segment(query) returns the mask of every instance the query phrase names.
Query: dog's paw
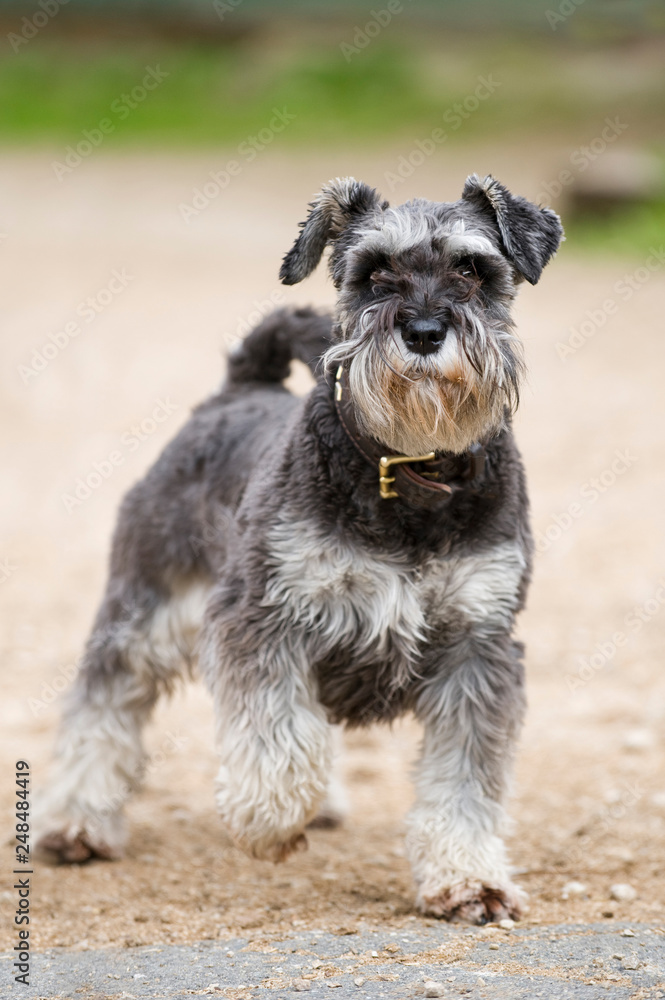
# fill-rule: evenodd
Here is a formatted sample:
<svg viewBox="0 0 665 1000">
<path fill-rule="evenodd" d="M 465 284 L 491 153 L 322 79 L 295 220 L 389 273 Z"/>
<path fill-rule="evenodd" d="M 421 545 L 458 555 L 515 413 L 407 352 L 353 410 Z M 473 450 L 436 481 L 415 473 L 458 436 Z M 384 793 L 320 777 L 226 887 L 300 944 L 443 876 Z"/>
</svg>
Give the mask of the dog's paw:
<svg viewBox="0 0 665 1000">
<path fill-rule="evenodd" d="M 245 838 L 233 838 L 236 845 L 250 857 L 257 860 L 270 861 L 276 864 L 286 861 L 293 853 L 306 851 L 309 847 L 305 833 L 299 832 L 280 840 L 265 841 L 249 844 Z"/>
<path fill-rule="evenodd" d="M 279 843 L 273 844 L 266 855 L 267 859 L 277 863 L 283 862 L 292 854 L 308 850 L 308 842 L 304 833 L 297 833 L 285 841 Z"/>
<path fill-rule="evenodd" d="M 81 827 L 48 831 L 40 836 L 36 844 L 36 851 L 47 860 L 63 863 L 79 864 L 94 858 L 109 860 L 115 860 L 122 856 L 122 850 L 120 845 L 113 846 L 105 841 L 102 836 L 92 835 Z"/>
<path fill-rule="evenodd" d="M 450 921 L 480 925 L 508 918 L 516 920 L 520 919 L 526 899 L 525 894 L 518 887 L 511 885 L 501 888 L 490 887 L 479 882 L 464 882 L 453 886 L 433 892 L 421 891 L 418 900 L 419 909 L 425 914 L 442 918 Z"/>
</svg>

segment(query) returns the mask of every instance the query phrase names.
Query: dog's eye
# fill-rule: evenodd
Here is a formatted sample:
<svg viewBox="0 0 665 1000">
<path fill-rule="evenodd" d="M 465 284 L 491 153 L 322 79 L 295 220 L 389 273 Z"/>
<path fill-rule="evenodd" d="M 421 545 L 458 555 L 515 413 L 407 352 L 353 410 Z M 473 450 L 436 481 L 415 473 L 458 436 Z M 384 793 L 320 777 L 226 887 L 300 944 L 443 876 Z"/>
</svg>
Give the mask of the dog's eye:
<svg viewBox="0 0 665 1000">
<path fill-rule="evenodd" d="M 493 280 L 497 274 L 497 270 L 494 261 L 486 256 L 476 254 L 472 255 L 462 255 L 455 261 L 454 265 L 456 272 L 470 280 L 486 286 L 491 285 Z"/>
<path fill-rule="evenodd" d="M 370 277 L 370 281 L 373 292 L 377 294 L 384 292 L 394 287 L 394 276 L 390 271 L 383 269 L 379 269 L 373 271 Z"/>
<path fill-rule="evenodd" d="M 353 282 L 359 285 L 374 284 L 376 275 L 380 273 L 382 269 L 386 267 L 388 263 L 388 257 L 382 254 L 372 253 L 366 255 L 360 256 L 354 263 L 351 273 L 351 278 Z"/>
<path fill-rule="evenodd" d="M 455 264 L 455 269 L 464 276 L 474 277 L 478 277 L 477 263 L 476 259 L 469 255 L 465 255 L 458 258 Z"/>
</svg>

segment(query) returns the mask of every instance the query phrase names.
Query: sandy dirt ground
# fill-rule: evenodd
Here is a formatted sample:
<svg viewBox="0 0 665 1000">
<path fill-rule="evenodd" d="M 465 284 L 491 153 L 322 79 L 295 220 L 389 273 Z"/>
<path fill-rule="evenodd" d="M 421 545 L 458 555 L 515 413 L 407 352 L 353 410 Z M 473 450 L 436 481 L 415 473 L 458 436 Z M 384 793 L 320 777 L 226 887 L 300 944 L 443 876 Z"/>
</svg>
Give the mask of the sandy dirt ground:
<svg viewBox="0 0 665 1000">
<path fill-rule="evenodd" d="M 352 173 L 386 189 L 384 176 L 403 150 L 289 156 L 267 150 L 187 224 L 178 211 L 234 151 L 182 155 L 96 154 L 59 182 L 50 162 L 63 151 L 6 152 L 0 160 L 3 351 L 1 410 L 3 489 L 1 533 L 2 671 L 1 725 L 3 845 L 10 860 L 14 760 L 29 759 L 36 786 L 48 783 L 48 762 L 57 720 L 55 695 L 72 673 L 103 585 L 109 540 L 118 501 L 223 373 L 223 350 L 251 314 L 269 302 L 332 302 L 323 270 L 302 287 L 282 289 L 275 275 L 309 197 L 331 174 Z M 519 627 L 527 646 L 529 709 L 515 775 L 510 852 L 530 900 L 529 922 L 665 920 L 664 622 L 663 464 L 664 268 L 639 273 L 629 297 L 616 286 L 644 261 L 580 259 L 568 244 L 536 288 L 525 287 L 516 311 L 531 370 L 516 428 L 530 474 L 534 526 L 541 541 L 530 601 Z M 353 808 L 343 829 L 311 831 L 308 851 L 277 867 L 247 860 L 226 839 L 214 809 L 212 713 L 202 685 L 190 685 L 160 707 L 148 732 L 149 768 L 145 789 L 128 807 L 131 835 L 126 859 L 69 868 L 39 867 L 34 879 L 33 944 L 77 949 L 234 936 L 267 940 L 301 927 L 349 932 L 360 926 L 403 927 L 417 921 L 402 836 L 410 799 L 409 770 L 417 751 L 418 731 L 413 721 L 348 734 L 344 764 Z M 514 159 L 509 149 L 464 148 L 430 160 L 392 194 L 399 202 L 415 194 L 455 199 L 467 172 L 491 170 L 511 187 L 531 196 L 560 169 L 559 149 Z M 115 450 L 123 459 L 83 503 L 68 510 L 62 497 Z M 564 361 L 555 348 L 610 298 L 617 306 Z M 35 371 L 50 336 L 76 321 L 81 330 Z M 609 899 L 613 883 L 629 883 L 637 892 L 633 902 Z M 102 306 L 113 271 L 124 272 L 126 286 Z M 5 913 L 14 909 L 9 875 L 0 892 Z M 0 924 L 1 946 L 14 945 L 9 917 Z M 76 312 L 90 295 L 95 302 L 92 320 Z M 161 400 L 171 412 L 159 423 L 150 417 Z M 570 880 L 585 886 L 576 896 L 562 891 Z"/>
</svg>

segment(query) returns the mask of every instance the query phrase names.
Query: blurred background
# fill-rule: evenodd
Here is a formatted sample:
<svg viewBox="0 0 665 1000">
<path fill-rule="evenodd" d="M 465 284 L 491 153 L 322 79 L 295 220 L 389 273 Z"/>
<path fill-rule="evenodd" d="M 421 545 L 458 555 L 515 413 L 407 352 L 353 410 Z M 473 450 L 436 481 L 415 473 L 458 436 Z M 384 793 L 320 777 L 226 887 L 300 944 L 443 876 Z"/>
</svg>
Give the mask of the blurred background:
<svg viewBox="0 0 665 1000">
<path fill-rule="evenodd" d="M 36 783 L 45 782 L 60 693 L 71 680 L 102 586 L 117 502 L 186 419 L 189 409 L 220 382 L 226 349 L 269 309 L 287 302 L 333 303 L 324 267 L 301 287 L 280 287 L 276 274 L 313 194 L 331 176 L 354 174 L 398 204 L 415 196 L 454 201 L 470 172 L 492 173 L 514 191 L 561 212 L 568 239 L 537 287 L 522 290 L 516 314 L 531 370 L 516 428 L 530 476 L 538 555 L 531 600 L 520 627 L 527 644 L 531 706 L 517 769 L 512 854 L 532 901 L 532 919 L 662 919 L 665 882 L 663 769 L 665 570 L 662 524 L 665 243 L 665 6 L 646 0 L 379 1 L 364 3 L 173 0 L 117 3 L 104 0 L 1 0 L 0 13 L 0 255 L 3 273 L 1 386 L 3 494 L 0 546 L 3 664 L 0 739 L 8 768 L 18 754 L 32 760 Z M 346 763 L 353 809 L 345 830 L 313 833 L 310 853 L 277 870 L 246 861 L 224 839 L 213 806 L 214 757 L 208 696 L 200 687 L 188 689 L 158 713 L 147 742 L 154 761 L 144 794 L 129 807 L 133 833 L 128 858 L 112 870 L 102 863 L 71 871 L 43 870 L 37 933 L 42 946 L 166 940 L 290 925 L 409 919 L 411 891 L 400 838 L 418 732 L 412 722 L 349 736 Z M 631 887 L 622 900 L 611 899 L 615 882 Z M 307 390 L 305 374 L 293 372 L 295 391 Z"/>
</svg>

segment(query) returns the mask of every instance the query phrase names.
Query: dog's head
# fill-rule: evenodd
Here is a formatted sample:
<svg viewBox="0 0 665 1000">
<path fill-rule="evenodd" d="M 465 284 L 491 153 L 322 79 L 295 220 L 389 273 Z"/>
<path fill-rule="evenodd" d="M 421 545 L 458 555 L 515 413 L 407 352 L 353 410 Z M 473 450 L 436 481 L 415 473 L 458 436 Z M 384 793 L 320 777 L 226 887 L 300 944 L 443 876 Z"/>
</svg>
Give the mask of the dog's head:
<svg viewBox="0 0 665 1000">
<path fill-rule="evenodd" d="M 562 239 L 563 231 L 557 214 L 513 195 L 495 179 L 469 176 L 460 199 L 450 204 L 418 199 L 392 209 L 370 186 L 350 178 L 330 181 L 313 203 L 296 242 L 283 261 L 280 276 L 285 285 L 297 283 L 312 272 L 329 244 L 331 276 L 339 292 L 339 340 L 325 355 L 327 366 L 346 364 L 350 390 L 358 421 L 365 432 L 398 453 L 415 454 L 436 450 L 460 452 L 502 426 L 506 413 L 516 407 L 523 367 L 520 343 L 513 331 L 510 310 L 518 285 L 524 278 L 534 285 Z"/>
</svg>

